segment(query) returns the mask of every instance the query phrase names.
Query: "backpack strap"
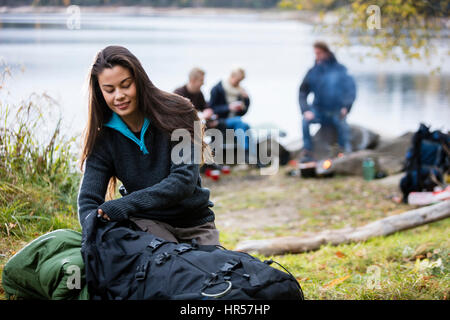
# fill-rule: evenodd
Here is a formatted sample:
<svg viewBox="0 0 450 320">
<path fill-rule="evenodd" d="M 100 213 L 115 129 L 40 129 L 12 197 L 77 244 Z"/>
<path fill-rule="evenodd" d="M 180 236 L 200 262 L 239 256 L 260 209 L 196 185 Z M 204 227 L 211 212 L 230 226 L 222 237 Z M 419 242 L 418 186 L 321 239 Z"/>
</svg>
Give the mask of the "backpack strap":
<svg viewBox="0 0 450 320">
<path fill-rule="evenodd" d="M 144 261 L 142 264 L 138 265 L 136 270 L 135 277 L 136 280 L 141 281 L 145 279 L 147 273 L 147 269 L 150 261 L 148 258 L 148 255 L 144 255 L 143 259 Z"/>
<path fill-rule="evenodd" d="M 146 278 L 148 271 L 150 263 L 151 247 L 149 251 L 149 247 L 150 246 L 146 247 L 144 253 L 143 253 L 141 258 L 141 262 L 137 267 L 135 275 L 135 278 L 137 282 L 137 286 L 136 299 L 141 300 L 144 298 L 145 289 L 146 281 L 144 281 Z"/>
<path fill-rule="evenodd" d="M 270 265 L 273 263 L 275 263 L 285 270 L 290 276 L 296 284 L 298 287 L 301 295 L 301 299 L 304 300 L 303 290 L 302 289 L 296 278 L 294 277 L 292 273 L 281 264 L 276 261 L 269 259 L 270 260 L 266 260 L 263 262 L 269 265 Z"/>
<path fill-rule="evenodd" d="M 220 268 L 220 271 L 224 273 L 228 273 L 241 263 L 240 261 L 232 260 L 231 260 L 227 262 Z"/>
<path fill-rule="evenodd" d="M 145 280 L 147 275 L 150 263 L 150 258 L 154 251 L 168 241 L 158 238 L 154 238 L 147 246 L 144 251 L 141 258 L 141 263 L 137 267 L 135 275 L 135 278 L 137 282 L 137 286 L 136 299 L 140 300 L 144 299 L 145 290 L 146 284 Z M 158 258 L 161 254 L 155 259 L 157 264 L 160 264 Z"/>
</svg>

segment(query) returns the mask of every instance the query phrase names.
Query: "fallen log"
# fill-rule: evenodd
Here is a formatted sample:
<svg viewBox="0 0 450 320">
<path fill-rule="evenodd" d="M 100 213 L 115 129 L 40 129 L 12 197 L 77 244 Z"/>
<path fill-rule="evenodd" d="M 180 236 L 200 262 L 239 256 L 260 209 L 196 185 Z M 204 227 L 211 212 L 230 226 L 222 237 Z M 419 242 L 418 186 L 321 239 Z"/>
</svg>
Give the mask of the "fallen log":
<svg viewBox="0 0 450 320">
<path fill-rule="evenodd" d="M 313 135 L 312 139 L 314 147 L 313 155 L 315 159 L 325 159 L 334 157 L 337 153 L 338 149 L 337 132 L 335 128 L 328 126 L 321 126 L 319 130 Z M 381 141 L 378 134 L 364 127 L 358 125 L 350 124 L 352 149 L 355 151 L 371 149 L 375 149 Z M 296 139 L 284 144 L 284 148 L 290 153 L 290 158 L 298 160 L 300 156 L 303 144 L 301 139 L 296 138 Z"/>
<path fill-rule="evenodd" d="M 252 253 L 259 253 L 265 255 L 278 255 L 288 253 L 301 253 L 318 249 L 323 245 L 329 244 L 336 245 L 353 242 L 361 242 L 373 237 L 390 235 L 396 232 L 417 227 L 429 223 L 450 217 L 450 200 L 429 206 L 423 207 L 392 216 L 381 219 L 360 227 L 352 228 L 346 228 L 334 230 L 328 230 L 303 237 L 283 237 L 271 239 L 259 240 L 247 240 L 239 243 L 234 250 Z"/>
</svg>

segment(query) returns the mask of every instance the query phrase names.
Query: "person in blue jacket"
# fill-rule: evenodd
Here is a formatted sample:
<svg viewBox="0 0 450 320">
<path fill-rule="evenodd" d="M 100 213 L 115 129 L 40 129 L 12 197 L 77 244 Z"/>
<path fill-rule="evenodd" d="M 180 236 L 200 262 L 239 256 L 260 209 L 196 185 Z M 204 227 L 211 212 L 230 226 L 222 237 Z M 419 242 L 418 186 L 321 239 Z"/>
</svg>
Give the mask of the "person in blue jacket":
<svg viewBox="0 0 450 320">
<path fill-rule="evenodd" d="M 312 157 L 313 146 L 309 128 L 310 124 L 315 123 L 334 126 L 337 132 L 339 145 L 345 153 L 352 152 L 350 128 L 346 120 L 356 96 L 356 88 L 354 80 L 347 72 L 346 67 L 339 63 L 325 42 L 317 42 L 313 44 L 315 55 L 315 64 L 307 73 L 302 82 L 299 91 L 299 102 L 303 118 L 302 125 L 304 148 L 304 157 Z M 310 93 L 314 93 L 314 99 L 312 105 L 308 105 L 307 98 Z"/>
<path fill-rule="evenodd" d="M 166 240 L 176 242 L 189 242 L 195 239 L 201 244 L 219 245 L 219 234 L 214 222 L 215 216 L 211 208 L 214 204 L 210 200 L 210 190 L 202 186 L 199 170 L 200 163 L 208 153 L 207 145 L 203 141 L 204 126 L 200 131 L 194 128 L 200 121 L 195 108 L 189 100 L 178 95 L 161 90 L 153 84 L 137 58 L 126 48 L 119 46 L 108 46 L 97 54 L 90 72 L 89 87 L 89 105 L 88 120 L 84 134 L 80 165 L 82 172 L 85 165 L 77 200 L 79 220 L 84 233 L 90 222 L 96 216 L 107 221 L 131 220 L 143 230 Z M 115 193 L 117 180 L 121 181 L 127 192 L 124 196 L 116 198 Z M 174 134 L 179 129 L 186 133 L 187 143 L 180 146 L 179 140 Z M 201 158 L 196 150 L 201 150 Z"/>
<path fill-rule="evenodd" d="M 240 130 L 235 132 L 236 134 L 238 145 L 245 150 L 246 162 L 250 161 L 249 154 L 250 135 L 245 135 L 241 133 L 246 131 L 251 127 L 241 119 L 247 113 L 250 103 L 250 99 L 246 91 L 242 88 L 240 84 L 245 78 L 245 72 L 242 68 L 238 67 L 233 69 L 230 76 L 220 81 L 211 89 L 209 105 L 214 111 L 218 118 L 224 122 L 226 129 Z M 253 160 L 256 160 L 256 155 Z"/>
</svg>

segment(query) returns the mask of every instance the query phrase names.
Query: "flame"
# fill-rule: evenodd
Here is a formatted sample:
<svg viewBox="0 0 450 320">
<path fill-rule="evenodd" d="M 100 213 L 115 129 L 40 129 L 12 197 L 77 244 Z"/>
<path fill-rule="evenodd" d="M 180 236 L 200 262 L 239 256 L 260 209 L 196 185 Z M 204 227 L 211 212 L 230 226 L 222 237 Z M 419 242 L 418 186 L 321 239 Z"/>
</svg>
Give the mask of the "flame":
<svg viewBox="0 0 450 320">
<path fill-rule="evenodd" d="M 331 167 L 332 163 L 332 161 L 330 160 L 325 160 L 322 165 L 322 168 L 326 170 L 327 170 Z"/>
</svg>

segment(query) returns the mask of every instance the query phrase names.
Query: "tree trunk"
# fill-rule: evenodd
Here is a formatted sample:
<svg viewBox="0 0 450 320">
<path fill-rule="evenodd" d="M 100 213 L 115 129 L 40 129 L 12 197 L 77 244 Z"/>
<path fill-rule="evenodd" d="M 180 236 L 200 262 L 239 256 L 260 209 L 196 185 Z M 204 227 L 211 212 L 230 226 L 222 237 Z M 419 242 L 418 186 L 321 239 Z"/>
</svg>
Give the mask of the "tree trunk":
<svg viewBox="0 0 450 320">
<path fill-rule="evenodd" d="M 238 244 L 235 250 L 253 253 L 258 253 L 266 255 L 276 255 L 288 253 L 299 253 L 318 249 L 323 245 L 328 244 L 337 245 L 345 243 L 365 241 L 370 238 L 378 236 L 386 236 L 396 232 L 412 228 L 443 219 L 450 216 L 450 200 L 448 200 L 437 204 L 412 210 L 393 216 L 387 217 L 357 228 L 348 228 L 333 230 L 328 230 L 304 237 L 284 237 L 262 240 L 250 240 L 244 241 Z"/>
</svg>

